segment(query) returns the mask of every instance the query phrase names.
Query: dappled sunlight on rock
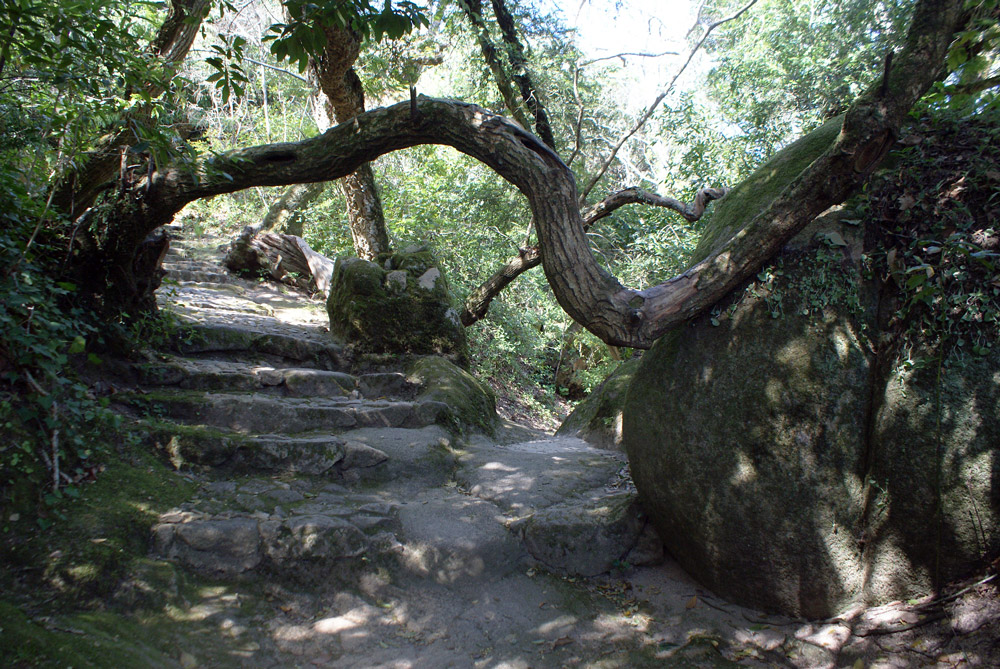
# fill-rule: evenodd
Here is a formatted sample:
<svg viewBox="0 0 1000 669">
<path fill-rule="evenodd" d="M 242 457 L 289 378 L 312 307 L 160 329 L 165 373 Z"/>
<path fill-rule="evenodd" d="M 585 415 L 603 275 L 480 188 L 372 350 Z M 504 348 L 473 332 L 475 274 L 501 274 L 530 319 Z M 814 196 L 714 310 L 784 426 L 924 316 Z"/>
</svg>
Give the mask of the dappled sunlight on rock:
<svg viewBox="0 0 1000 669">
<path fill-rule="evenodd" d="M 545 636 L 566 634 L 573 630 L 578 621 L 577 617 L 566 615 L 562 615 L 554 618 L 537 627 L 532 631 Z"/>
<path fill-rule="evenodd" d="M 798 639 L 820 647 L 829 651 L 838 652 L 851 637 L 851 628 L 845 624 L 830 624 L 817 626 L 808 625 L 796 631 L 795 636 Z"/>
<path fill-rule="evenodd" d="M 315 306 L 283 291 L 236 282 L 217 289 L 206 284 L 181 285 L 177 292 L 192 335 L 140 369 L 143 407 L 154 406 L 165 427 L 161 447 L 192 484 L 191 498 L 160 514 L 153 528 L 153 559 L 199 573 L 193 578 L 231 580 L 235 584 L 203 587 L 172 600 L 169 624 L 188 627 L 224 646 L 227 663 L 253 667 L 469 667 L 487 669 L 545 667 L 717 666 L 729 662 L 828 667 L 861 641 L 841 633 L 855 623 L 815 625 L 775 621 L 728 603 L 697 584 L 668 556 L 637 502 L 625 456 L 572 437 L 496 428 L 493 399 L 475 378 L 433 357 L 401 369 L 391 360 L 365 361 L 359 370 L 349 351 L 309 318 Z M 742 510 L 735 534 L 718 530 L 733 512 L 725 497 L 771 488 L 772 450 L 796 472 L 795 485 L 807 487 L 829 479 L 822 433 L 787 416 L 787 405 L 812 387 L 793 376 L 773 374 L 764 394 L 768 407 L 752 401 L 740 426 L 753 443 L 733 443 L 731 431 L 718 458 L 717 488 L 698 496 L 693 514 L 719 534 L 700 559 L 721 565 L 733 544 L 746 553 L 740 530 L 790 545 L 803 536 L 818 543 L 838 566 L 858 548 L 839 516 L 778 513 L 764 526 Z M 691 368 L 696 376 L 685 392 L 715 392 L 726 384 L 746 385 L 748 380 L 728 378 L 724 361 L 716 355 Z M 770 413 L 797 451 L 781 452 L 752 419 Z M 860 505 L 868 486 L 857 475 L 839 477 L 849 504 Z M 798 597 L 811 564 L 779 586 Z M 853 588 L 852 573 L 827 573 L 831 587 Z M 456 411 L 455 396 L 479 398 L 470 412 Z M 779 372 L 806 359 L 788 348 Z M 863 623 L 872 626 L 910 619 L 895 613 Z M 851 413 L 852 406 L 839 397 L 830 402 L 838 412 Z M 195 647 L 185 661 L 190 664 L 208 656 Z M 841 365 L 841 346 L 834 342 L 830 355 Z M 982 455 L 978 466 L 993 467 L 991 455 Z M 467 432 L 456 432 L 454 420 L 464 421 Z"/>
<path fill-rule="evenodd" d="M 737 463 L 730 481 L 730 485 L 738 486 L 752 483 L 757 477 L 757 472 L 753 463 L 747 455 L 741 451 L 736 452 Z"/>
</svg>

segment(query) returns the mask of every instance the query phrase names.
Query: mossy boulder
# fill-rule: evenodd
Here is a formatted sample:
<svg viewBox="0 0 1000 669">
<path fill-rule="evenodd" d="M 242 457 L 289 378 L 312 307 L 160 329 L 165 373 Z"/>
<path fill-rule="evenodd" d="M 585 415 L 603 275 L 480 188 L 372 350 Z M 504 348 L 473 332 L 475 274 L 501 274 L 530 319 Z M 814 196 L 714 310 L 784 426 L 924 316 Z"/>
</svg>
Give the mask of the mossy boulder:
<svg viewBox="0 0 1000 669">
<path fill-rule="evenodd" d="M 930 592 L 1000 547 L 1000 359 L 995 342 L 992 354 L 972 362 L 959 354 L 951 364 L 910 370 L 882 328 L 893 307 L 890 284 L 879 286 L 864 266 L 862 228 L 833 212 L 796 237 L 770 267 L 729 295 L 710 313 L 665 335 L 641 360 L 625 399 L 622 435 L 641 502 L 672 555 L 696 578 L 723 596 L 744 605 L 797 616 L 829 617 L 857 602 L 875 604 Z M 784 151 L 723 200 L 709 224 L 699 254 L 710 252 L 767 204 L 756 196 L 773 184 L 771 198 L 833 139 L 829 124 Z"/>
<path fill-rule="evenodd" d="M 467 340 L 445 278 L 431 253 L 421 248 L 410 248 L 386 258 L 379 263 L 353 258 L 338 259 L 335 265 L 327 305 L 331 331 L 364 353 L 400 353 L 424 355 L 429 354 L 446 356 L 464 366 L 467 362 Z"/>
<path fill-rule="evenodd" d="M 429 356 L 414 360 L 409 366 L 407 381 L 421 387 L 417 400 L 422 403 L 440 405 L 444 421 L 451 428 L 461 432 L 471 429 L 479 430 L 493 435 L 500 420 L 496 412 L 496 398 L 492 390 L 469 373 L 443 357 Z"/>
<path fill-rule="evenodd" d="M 836 117 L 779 152 L 758 169 L 752 176 L 732 189 L 725 197 L 718 201 L 694 252 L 690 264 L 699 262 L 710 255 L 739 231 L 778 196 L 793 178 L 800 173 L 829 148 L 838 135 L 843 124 L 843 117 Z"/>
<path fill-rule="evenodd" d="M 639 364 L 639 358 L 633 358 L 622 363 L 586 398 L 579 402 L 557 431 L 557 435 L 578 437 L 599 448 L 619 451 L 624 450 L 622 444 L 622 417 L 627 389 Z"/>
<path fill-rule="evenodd" d="M 754 287 L 737 297 L 725 314 L 708 315 L 665 336 L 643 357 L 626 397 L 624 420 L 624 438 L 633 476 L 644 506 L 672 554 L 696 578 L 723 596 L 756 608 L 824 618 L 861 592 L 860 520 L 865 509 L 865 433 L 871 363 L 861 323 L 833 307 L 804 315 L 810 298 L 793 291 L 793 272 L 786 267 L 786 273 L 767 287 Z M 773 299 L 784 293 L 777 319 Z"/>
</svg>

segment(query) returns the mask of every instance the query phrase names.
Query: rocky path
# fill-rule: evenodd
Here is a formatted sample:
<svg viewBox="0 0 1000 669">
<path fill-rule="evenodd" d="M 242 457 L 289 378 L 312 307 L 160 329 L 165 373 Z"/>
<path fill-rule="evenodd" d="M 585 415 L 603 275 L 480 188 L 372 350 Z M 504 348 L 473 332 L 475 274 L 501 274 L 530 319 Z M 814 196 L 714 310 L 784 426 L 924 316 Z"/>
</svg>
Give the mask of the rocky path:
<svg viewBox="0 0 1000 669">
<path fill-rule="evenodd" d="M 323 305 L 291 289 L 233 279 L 221 269 L 211 243 L 175 240 L 166 264 L 170 280 L 160 291 L 160 303 L 183 323 L 173 351 L 154 356 L 135 369 L 140 388 L 121 400 L 125 410 L 151 418 L 165 451 L 182 473 L 198 482 L 198 494 L 158 519 L 151 553 L 196 575 L 200 587 L 178 597 L 177 615 L 194 629 L 176 640 L 180 666 L 464 667 L 809 666 L 910 666 L 928 662 L 932 652 L 854 635 L 859 626 L 900 622 L 900 607 L 855 614 L 854 620 L 812 625 L 770 618 L 723 602 L 697 586 L 669 560 L 638 510 L 621 455 L 507 424 L 488 437 L 462 424 L 448 405 L 396 361 L 358 357 L 329 337 Z"/>
</svg>

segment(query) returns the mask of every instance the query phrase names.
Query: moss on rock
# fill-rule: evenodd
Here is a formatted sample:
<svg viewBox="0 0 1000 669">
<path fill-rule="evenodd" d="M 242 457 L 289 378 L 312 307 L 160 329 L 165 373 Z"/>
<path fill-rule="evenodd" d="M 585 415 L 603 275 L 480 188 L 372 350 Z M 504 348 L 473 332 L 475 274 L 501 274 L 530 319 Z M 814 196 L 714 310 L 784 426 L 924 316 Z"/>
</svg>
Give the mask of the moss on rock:
<svg viewBox="0 0 1000 669">
<path fill-rule="evenodd" d="M 713 214 L 706 218 L 704 231 L 690 261 L 691 266 L 707 257 L 725 243 L 771 203 L 791 181 L 832 145 L 838 135 L 843 124 L 843 117 L 836 117 L 812 132 L 806 135 L 776 154 L 749 177 L 716 203 Z"/>
<path fill-rule="evenodd" d="M 565 420 L 557 432 L 557 436 L 576 436 L 598 447 L 613 450 L 623 450 L 622 441 L 622 415 L 625 403 L 626 392 L 639 365 L 640 358 L 633 358 L 622 363 L 586 398 L 579 403 Z"/>
<path fill-rule="evenodd" d="M 418 401 L 440 403 L 446 421 L 450 427 L 459 431 L 475 428 L 492 435 L 500 422 L 496 410 L 496 398 L 491 388 L 445 358 L 430 356 L 413 360 L 408 370 L 408 381 L 421 386 Z"/>
<path fill-rule="evenodd" d="M 789 244 L 773 264 L 721 301 L 712 312 L 665 335 L 642 359 L 625 398 L 624 441 L 642 503 L 670 551 L 685 568 L 713 590 L 742 604 L 792 615 L 827 617 L 856 601 L 876 603 L 923 594 L 964 575 L 979 560 L 1000 550 L 1000 456 L 1000 333 L 982 334 L 977 355 L 932 351 L 916 356 L 933 364 L 912 367 L 913 341 L 898 355 L 894 347 L 900 329 L 886 326 L 898 307 L 897 283 L 880 284 L 864 258 L 887 256 L 875 237 L 842 216 L 832 215 L 818 220 Z M 719 204 L 695 258 L 704 257 L 761 211 L 833 139 L 836 126 L 827 125 L 784 150 Z"/>
<path fill-rule="evenodd" d="M 381 265 L 355 258 L 339 259 L 335 265 L 327 307 L 332 332 L 365 353 L 395 353 L 430 354 L 448 356 L 460 364 L 467 364 L 468 353 L 465 333 L 453 304 L 446 280 L 428 250 L 410 250 L 392 255 Z"/>
</svg>

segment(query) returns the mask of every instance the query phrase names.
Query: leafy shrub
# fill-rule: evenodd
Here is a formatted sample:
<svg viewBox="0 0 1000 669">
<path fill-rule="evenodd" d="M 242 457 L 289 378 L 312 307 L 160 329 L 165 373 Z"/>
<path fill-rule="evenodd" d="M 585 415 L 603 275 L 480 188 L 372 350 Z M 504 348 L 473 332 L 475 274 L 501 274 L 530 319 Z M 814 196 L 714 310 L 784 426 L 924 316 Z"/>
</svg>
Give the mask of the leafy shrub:
<svg viewBox="0 0 1000 669">
<path fill-rule="evenodd" d="M 26 193 L 13 179 L 6 179 L 2 185 L 3 212 L 0 216 L 0 271 L 0 499 L 16 508 L 26 508 L 39 501 L 52 510 L 67 496 L 76 496 L 75 484 L 91 475 L 98 457 L 106 447 L 108 430 L 117 426 L 117 420 L 106 408 L 106 400 L 97 400 L 71 370 L 74 362 L 100 363 L 97 356 L 85 353 L 102 339 L 97 325 L 88 310 L 72 304 L 76 286 L 51 278 L 54 259 L 45 257 L 48 250 L 42 242 L 29 246 L 33 228 L 31 218 L 41 216 Z"/>
</svg>

